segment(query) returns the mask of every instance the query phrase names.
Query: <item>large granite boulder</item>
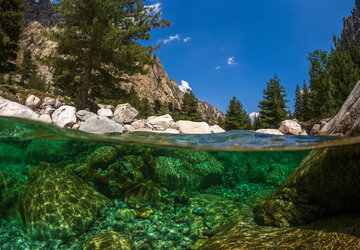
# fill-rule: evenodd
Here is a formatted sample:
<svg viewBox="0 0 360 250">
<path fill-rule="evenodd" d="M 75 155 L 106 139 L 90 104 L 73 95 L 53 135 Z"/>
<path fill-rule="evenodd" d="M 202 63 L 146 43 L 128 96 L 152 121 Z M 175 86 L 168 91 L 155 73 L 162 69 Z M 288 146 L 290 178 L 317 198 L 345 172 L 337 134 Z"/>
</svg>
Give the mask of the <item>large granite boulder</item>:
<svg viewBox="0 0 360 250">
<path fill-rule="evenodd" d="M 80 110 L 76 112 L 76 115 L 78 119 L 82 121 L 86 121 L 88 119 L 92 117 L 97 116 L 95 113 L 85 110 Z"/>
<path fill-rule="evenodd" d="M 16 117 L 35 120 L 38 119 L 38 115 L 29 108 L 25 106 L 8 100 L 0 96 L 0 116 L 15 117 Z"/>
<path fill-rule="evenodd" d="M 88 240 L 87 241 L 84 247 L 84 250 L 101 250 L 105 249 L 114 250 L 131 250 L 132 248 L 132 243 L 130 239 L 126 236 L 120 233 L 113 231 L 105 231 L 97 234 L 92 237 Z"/>
<path fill-rule="evenodd" d="M 359 182 L 360 170 L 359 166 L 360 158 L 360 145 L 354 145 L 321 149 L 312 151 L 277 190 L 261 204 L 255 208 L 255 219 L 257 223 L 261 225 L 276 226 L 280 227 L 302 225 L 317 219 L 322 215 L 328 213 L 351 212 L 358 212 L 360 208 L 360 180 Z"/>
<path fill-rule="evenodd" d="M 104 134 L 107 133 L 121 133 L 125 130 L 124 129 L 122 125 L 111 120 L 110 119 L 103 116 L 92 116 L 85 121 L 85 122 L 80 125 L 79 130 L 90 133 Z"/>
<path fill-rule="evenodd" d="M 57 168 L 49 167 L 42 171 L 40 170 L 36 171 L 37 176 L 31 176 L 31 180 L 27 190 L 21 199 L 20 210 L 28 232 L 33 239 L 38 240 L 61 239 L 64 240 L 70 237 L 76 236 L 87 231 L 90 226 L 98 216 L 103 208 L 111 205 L 111 201 L 69 171 Z"/>
<path fill-rule="evenodd" d="M 196 122 L 180 120 L 181 121 L 176 122 L 174 126 L 174 128 L 178 130 L 180 133 L 185 134 L 211 134 L 212 132 L 212 131 L 209 125 L 205 122 Z"/>
<path fill-rule="evenodd" d="M 223 133 L 226 131 L 223 129 L 218 125 L 212 125 L 214 126 L 210 126 L 211 132 L 214 133 Z"/>
<path fill-rule="evenodd" d="M 208 152 L 183 150 L 172 150 L 160 149 L 158 150 L 150 151 L 147 159 L 146 159 L 153 170 L 154 181 L 164 186 L 173 190 L 190 190 L 188 191 L 198 190 L 202 188 L 206 188 L 212 185 L 221 183 L 224 170 L 224 166 Z"/>
<path fill-rule="evenodd" d="M 125 104 L 119 104 L 116 108 L 114 114 L 113 120 L 119 123 L 131 123 L 135 118 L 138 114 L 138 111 L 132 107 L 131 106 L 131 105 L 127 103 Z"/>
<path fill-rule="evenodd" d="M 330 135 L 341 134 L 349 136 L 360 134 L 360 83 L 359 81 L 341 108 L 336 116 L 321 129 L 320 135 Z"/>
<path fill-rule="evenodd" d="M 165 115 L 156 117 L 156 116 L 149 117 L 146 121 L 146 123 L 148 123 L 152 125 L 152 126 L 156 128 L 156 127 L 160 127 L 166 130 L 167 129 L 172 127 L 174 123 L 174 121 L 172 117 L 168 114 Z"/>
<path fill-rule="evenodd" d="M 33 95 L 31 95 L 26 99 L 25 103 L 25 107 L 26 106 L 32 109 L 39 107 L 41 105 L 41 101 L 40 98 L 37 97 Z"/>
<path fill-rule="evenodd" d="M 113 116 L 113 111 L 110 109 L 109 109 L 102 108 L 98 110 L 97 113 L 99 116 L 102 116 L 110 118 Z"/>
<path fill-rule="evenodd" d="M 52 120 L 54 124 L 60 127 L 69 127 L 76 123 L 77 122 L 76 113 L 76 109 L 75 107 L 64 105 L 66 106 L 61 106 L 60 108 L 56 109 L 52 115 Z"/>
<path fill-rule="evenodd" d="M 302 133 L 302 128 L 300 124 L 297 121 L 293 120 L 286 120 L 282 122 L 280 127 L 279 130 L 282 133 L 288 135 L 301 135 Z"/>
</svg>

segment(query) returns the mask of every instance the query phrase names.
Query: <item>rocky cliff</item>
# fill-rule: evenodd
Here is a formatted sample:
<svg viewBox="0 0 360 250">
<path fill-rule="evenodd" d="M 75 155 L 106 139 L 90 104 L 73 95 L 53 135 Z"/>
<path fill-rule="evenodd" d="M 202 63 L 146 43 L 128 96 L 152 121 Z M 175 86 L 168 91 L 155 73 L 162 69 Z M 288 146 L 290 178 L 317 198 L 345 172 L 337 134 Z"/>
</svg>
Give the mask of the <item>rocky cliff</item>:
<svg viewBox="0 0 360 250">
<path fill-rule="evenodd" d="M 40 0 L 36 2 L 32 0 L 27 0 L 28 10 L 25 15 L 26 21 L 26 27 L 23 40 L 21 42 L 21 50 L 28 49 L 32 50 L 33 59 L 37 61 L 53 54 L 56 48 L 56 43 L 48 40 L 42 33 L 45 30 L 56 29 L 56 24 L 62 20 L 62 16 L 51 9 L 50 0 Z M 139 74 L 129 77 L 129 81 L 120 83 L 123 89 L 129 90 L 133 88 L 140 98 L 147 98 L 152 104 L 157 100 L 164 104 L 172 103 L 174 109 L 180 109 L 183 94 L 180 90 L 177 83 L 169 77 L 158 57 L 154 54 L 154 63 L 148 66 L 149 72 L 147 75 L 141 75 Z M 211 123 L 217 123 L 219 117 L 223 117 L 223 114 L 216 108 L 208 104 L 204 101 L 199 101 L 198 105 L 204 119 Z M 46 67 L 40 64 L 40 72 L 45 75 L 50 82 L 52 78 L 51 71 Z"/>
</svg>

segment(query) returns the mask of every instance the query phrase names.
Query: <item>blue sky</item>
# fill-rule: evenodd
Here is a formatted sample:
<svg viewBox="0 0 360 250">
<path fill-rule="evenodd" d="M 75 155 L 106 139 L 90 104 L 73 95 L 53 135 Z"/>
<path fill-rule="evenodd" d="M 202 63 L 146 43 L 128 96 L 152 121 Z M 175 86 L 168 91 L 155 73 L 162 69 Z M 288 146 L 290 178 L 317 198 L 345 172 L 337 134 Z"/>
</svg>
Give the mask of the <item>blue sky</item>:
<svg viewBox="0 0 360 250">
<path fill-rule="evenodd" d="M 325 49 L 329 50 L 332 45 L 332 34 L 340 36 L 343 25 L 342 19 L 350 15 L 352 9 L 355 5 L 355 0 L 229 0 L 223 1 L 201 0 L 148 0 L 145 4 L 156 4 L 161 8 L 163 17 L 173 22 L 173 26 L 160 30 L 153 31 L 150 43 L 155 44 L 159 42 L 163 43 L 162 47 L 156 52 L 170 77 L 180 84 L 182 80 L 187 81 L 197 97 L 203 100 L 225 112 L 230 99 L 235 96 L 240 100 L 246 110 L 250 113 L 258 110 L 257 106 L 262 97 L 262 92 L 268 80 L 277 73 L 287 91 L 288 97 L 291 101 L 289 105 L 293 110 L 295 88 L 297 83 L 302 84 L 303 80 L 308 80 L 309 63 L 306 59 L 309 52 L 318 49 Z"/>
</svg>

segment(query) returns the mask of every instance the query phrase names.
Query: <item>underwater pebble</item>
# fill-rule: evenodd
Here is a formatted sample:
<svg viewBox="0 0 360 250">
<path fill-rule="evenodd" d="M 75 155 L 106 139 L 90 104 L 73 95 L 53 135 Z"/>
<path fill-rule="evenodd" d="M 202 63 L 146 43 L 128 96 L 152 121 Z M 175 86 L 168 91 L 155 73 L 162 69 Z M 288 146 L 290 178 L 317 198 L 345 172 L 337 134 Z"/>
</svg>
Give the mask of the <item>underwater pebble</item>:
<svg viewBox="0 0 360 250">
<path fill-rule="evenodd" d="M 193 213 L 197 215 L 202 216 L 206 214 L 206 212 L 204 208 L 202 207 L 195 207 L 197 208 L 193 209 Z"/>
</svg>

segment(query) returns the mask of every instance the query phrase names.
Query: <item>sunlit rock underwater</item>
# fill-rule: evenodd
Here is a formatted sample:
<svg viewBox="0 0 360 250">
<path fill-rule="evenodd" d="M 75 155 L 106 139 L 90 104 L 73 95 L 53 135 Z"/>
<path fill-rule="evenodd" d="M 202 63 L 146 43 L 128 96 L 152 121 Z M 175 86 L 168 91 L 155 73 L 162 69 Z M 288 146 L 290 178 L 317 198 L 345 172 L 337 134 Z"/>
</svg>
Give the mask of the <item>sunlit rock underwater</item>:
<svg viewBox="0 0 360 250">
<path fill-rule="evenodd" d="M 328 247 L 332 248 L 359 247 L 360 241 L 359 191 L 360 141 L 358 137 L 353 138 L 266 135 L 248 131 L 232 131 L 221 134 L 199 135 L 170 135 L 146 133 L 94 135 L 29 120 L 0 117 L 0 249 L 186 249 L 293 248 L 299 247 L 316 248 Z"/>
</svg>

